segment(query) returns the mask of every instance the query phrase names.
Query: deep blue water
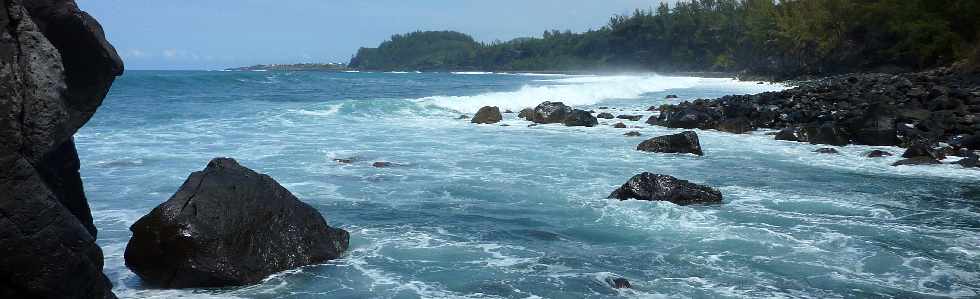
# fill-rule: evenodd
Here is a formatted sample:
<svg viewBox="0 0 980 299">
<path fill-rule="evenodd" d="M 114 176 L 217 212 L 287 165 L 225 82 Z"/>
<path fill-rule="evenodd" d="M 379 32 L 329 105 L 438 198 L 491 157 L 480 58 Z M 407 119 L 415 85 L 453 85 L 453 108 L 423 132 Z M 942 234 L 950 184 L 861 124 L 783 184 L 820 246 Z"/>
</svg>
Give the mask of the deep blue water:
<svg viewBox="0 0 980 299">
<path fill-rule="evenodd" d="M 645 137 L 629 139 L 607 121 L 595 128 L 570 128 L 557 125 L 528 126 L 514 114 L 505 114 L 504 125 L 476 125 L 455 118 L 489 104 L 516 111 L 546 100 L 560 100 L 587 109 L 608 105 L 614 114 L 652 114 L 645 107 L 666 103 L 665 94 L 679 94 L 680 100 L 775 90 L 783 86 L 729 80 L 641 75 L 617 76 L 561 76 L 490 74 L 263 72 L 175 72 L 129 71 L 116 82 L 100 111 L 77 135 L 83 177 L 106 257 L 106 272 L 121 297 L 371 298 L 468 297 L 474 298 L 741 297 L 826 298 L 879 297 L 980 297 L 980 172 L 951 166 L 890 167 L 897 157 L 869 159 L 860 156 L 873 148 L 900 153 L 900 148 L 845 146 L 837 156 L 810 153 L 819 146 L 773 140 L 760 131 L 746 136 L 699 130 L 706 157 L 635 152 L 634 147 L 645 138 L 680 131 L 626 121 Z M 147 290 L 121 259 L 132 223 L 172 195 L 190 172 L 200 170 L 215 156 L 229 156 L 258 171 L 269 174 L 303 200 L 319 209 L 331 225 L 351 231 L 351 249 L 342 259 L 275 275 L 259 285 L 226 289 L 194 290 Z M 630 177 L 647 170 L 718 187 L 726 197 L 724 205 L 678 206 L 669 203 L 607 200 L 606 196 Z M 629 278 L 634 289 L 614 290 L 604 281 L 612 276 Z M 399 167 L 373 168 L 374 161 L 390 161 Z M 353 165 L 338 164 L 334 158 L 355 158 Z"/>
</svg>

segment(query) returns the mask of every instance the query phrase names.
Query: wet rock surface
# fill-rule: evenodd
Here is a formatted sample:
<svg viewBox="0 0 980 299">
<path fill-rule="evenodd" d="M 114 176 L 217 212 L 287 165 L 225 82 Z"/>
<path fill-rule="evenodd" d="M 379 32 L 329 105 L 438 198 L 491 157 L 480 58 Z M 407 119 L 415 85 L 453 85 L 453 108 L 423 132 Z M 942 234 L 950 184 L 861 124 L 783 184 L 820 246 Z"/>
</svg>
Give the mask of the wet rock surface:
<svg viewBox="0 0 980 299">
<path fill-rule="evenodd" d="M 679 134 L 660 136 L 649 139 L 638 145 L 637 150 L 642 151 L 664 153 L 688 153 L 700 156 L 704 155 L 700 145 L 698 135 L 692 131 L 686 131 Z"/>
<path fill-rule="evenodd" d="M 633 177 L 620 187 L 611 193 L 608 197 L 623 200 L 633 199 L 651 201 L 668 201 L 680 205 L 715 203 L 722 203 L 722 194 L 717 190 L 713 188 L 696 184 L 667 175 L 656 174 L 645 172 Z"/>
</svg>

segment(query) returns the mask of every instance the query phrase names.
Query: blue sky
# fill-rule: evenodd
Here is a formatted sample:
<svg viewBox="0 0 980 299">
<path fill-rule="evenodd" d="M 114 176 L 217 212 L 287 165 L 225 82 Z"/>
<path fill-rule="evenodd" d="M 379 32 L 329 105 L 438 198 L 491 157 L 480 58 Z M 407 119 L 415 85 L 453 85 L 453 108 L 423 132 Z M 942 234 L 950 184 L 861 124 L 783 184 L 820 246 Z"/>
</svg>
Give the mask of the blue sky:
<svg viewBox="0 0 980 299">
<path fill-rule="evenodd" d="M 467 33 L 482 41 L 505 40 L 526 36 L 539 36 L 546 29 L 582 31 L 604 25 L 612 15 L 631 13 L 634 9 L 655 7 L 659 0 L 507 0 L 485 1 L 461 0 L 383 0 L 377 1 L 351 0 L 76 0 L 80 7 L 97 18 L 103 26 L 109 39 L 125 61 L 128 69 L 214 69 L 263 63 L 328 62 L 346 62 L 361 47 L 373 47 L 393 34 L 419 30 L 455 30 Z"/>
</svg>

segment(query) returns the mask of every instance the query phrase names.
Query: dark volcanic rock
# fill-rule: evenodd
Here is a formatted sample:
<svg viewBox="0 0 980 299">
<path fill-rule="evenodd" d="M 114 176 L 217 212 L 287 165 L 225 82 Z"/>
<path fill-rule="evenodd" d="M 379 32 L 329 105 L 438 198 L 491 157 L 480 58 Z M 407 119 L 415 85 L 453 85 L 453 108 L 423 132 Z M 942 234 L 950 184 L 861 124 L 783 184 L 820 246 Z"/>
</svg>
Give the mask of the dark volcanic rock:
<svg viewBox="0 0 980 299">
<path fill-rule="evenodd" d="M 965 158 L 961 160 L 956 162 L 956 164 L 960 165 L 966 168 L 975 168 L 980 167 L 980 156 L 979 156 L 975 153 L 971 151 L 965 154 L 964 153 Z"/>
<path fill-rule="evenodd" d="M 578 126 L 593 127 L 598 125 L 598 121 L 596 117 L 592 116 L 592 114 L 583 110 L 575 109 L 568 113 L 562 123 L 567 126 Z"/>
<path fill-rule="evenodd" d="M 799 141 L 804 141 L 813 144 L 823 144 L 841 146 L 849 144 L 849 139 L 846 132 L 842 129 L 837 127 L 824 125 L 826 126 L 810 126 L 802 127 L 799 132 Z"/>
<path fill-rule="evenodd" d="M 927 144 L 921 143 L 915 143 L 908 147 L 906 151 L 902 155 L 903 158 L 910 158 L 927 157 L 936 160 L 941 160 L 946 158 L 944 152 L 938 149 L 933 148 Z"/>
<path fill-rule="evenodd" d="M 518 118 L 524 119 L 529 121 L 533 121 L 534 109 L 529 108 L 525 108 L 518 113 Z"/>
<path fill-rule="evenodd" d="M 502 120 L 502 115 L 498 107 L 494 106 L 486 106 L 481 108 L 471 120 L 472 123 L 483 124 L 491 124 L 496 123 Z"/>
<path fill-rule="evenodd" d="M 676 95 L 670 94 L 672 95 L 668 95 L 664 98 L 669 99 L 675 99 L 679 97 Z"/>
<path fill-rule="evenodd" d="M 722 194 L 717 190 L 710 187 L 694 184 L 684 180 L 680 180 L 671 176 L 644 172 L 633 177 L 619 188 L 611 193 L 608 197 L 622 200 L 633 199 L 652 201 L 668 201 L 680 205 L 711 203 L 720 203 L 722 200 Z"/>
<path fill-rule="evenodd" d="M 980 150 L 980 137 L 975 135 L 971 135 L 961 134 L 963 135 L 958 135 L 951 138 L 949 144 L 955 149 Z"/>
<path fill-rule="evenodd" d="M 840 152 L 833 148 L 821 148 L 814 151 L 815 153 L 826 154 L 840 154 L 838 153 Z"/>
<path fill-rule="evenodd" d="M 704 155 L 700 145 L 698 137 L 696 133 L 692 131 L 687 131 L 678 134 L 655 137 L 647 140 L 638 145 L 637 150 L 650 152 L 671 153 L 689 153 L 701 156 Z"/>
<path fill-rule="evenodd" d="M 257 173 L 228 158 L 215 158 L 203 170 L 192 174 L 172 197 L 133 224 L 130 229 L 134 233 L 125 250 L 126 265 L 149 284 L 165 288 L 216 287 L 251 284 L 258 282 L 268 275 L 285 270 L 338 258 L 348 247 L 349 232 L 330 227 L 316 209 L 300 201 L 269 176 Z"/>
<path fill-rule="evenodd" d="M 755 129 L 749 120 L 745 118 L 734 118 L 732 119 L 726 119 L 719 122 L 716 128 L 720 131 L 737 134 L 741 134 L 749 132 Z"/>
<path fill-rule="evenodd" d="M 624 119 L 632 121 L 638 121 L 642 119 L 643 115 L 619 115 L 615 118 L 620 119 Z"/>
<path fill-rule="evenodd" d="M 598 118 L 605 119 L 612 119 L 616 117 L 610 113 L 606 112 L 602 112 L 595 116 Z"/>
<path fill-rule="evenodd" d="M 624 123 L 620 122 L 615 124 L 612 126 L 615 128 L 627 128 L 627 127 Z"/>
<path fill-rule="evenodd" d="M 99 246 L 95 243 L 97 232 L 92 220 L 79 172 L 79 162 L 72 135 L 90 119 L 100 105 L 115 77 L 122 73 L 123 66 L 114 49 L 107 43 L 99 23 L 69 0 L 7 0 L 0 4 L 0 125 L 0 219 L 0 298 L 114 298 L 110 283 L 102 273 L 103 255 Z"/>
<path fill-rule="evenodd" d="M 865 155 L 869 158 L 874 158 L 891 156 L 894 154 L 885 151 L 877 150 L 873 150 Z"/>
<path fill-rule="evenodd" d="M 798 133 L 798 131 L 794 128 L 785 128 L 777 132 L 775 136 L 775 140 L 794 141 L 799 141 L 800 139 Z"/>
<path fill-rule="evenodd" d="M 633 137 L 641 136 L 643 135 L 639 132 L 635 131 L 631 131 L 623 134 L 624 136 Z"/>
<path fill-rule="evenodd" d="M 914 158 L 910 158 L 901 160 L 896 162 L 892 164 L 892 166 L 911 165 L 924 165 L 941 164 L 941 162 L 931 157 L 916 157 Z"/>
<path fill-rule="evenodd" d="M 390 162 L 379 161 L 373 163 L 372 166 L 378 168 L 384 168 L 394 166 L 394 164 Z"/>
<path fill-rule="evenodd" d="M 565 105 L 561 102 L 552 102 L 546 101 L 535 107 L 531 116 L 530 120 L 536 123 L 544 124 L 555 123 L 562 123 L 573 112 L 572 108 Z"/>
</svg>

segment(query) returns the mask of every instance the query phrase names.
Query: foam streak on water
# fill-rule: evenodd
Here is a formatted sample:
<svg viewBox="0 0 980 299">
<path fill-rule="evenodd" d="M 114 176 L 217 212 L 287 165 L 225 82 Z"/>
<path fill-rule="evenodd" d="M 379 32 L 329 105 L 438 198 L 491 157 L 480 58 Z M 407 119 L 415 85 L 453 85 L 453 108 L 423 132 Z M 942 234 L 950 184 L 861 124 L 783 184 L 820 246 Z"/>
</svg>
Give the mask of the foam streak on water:
<svg viewBox="0 0 980 299">
<path fill-rule="evenodd" d="M 763 132 L 741 135 L 698 130 L 706 156 L 650 154 L 633 150 L 643 138 L 626 138 L 606 120 L 593 129 L 545 125 L 530 127 L 514 114 L 504 114 L 504 126 L 471 124 L 454 118 L 488 104 L 515 111 L 554 99 L 588 110 L 608 105 L 611 113 L 653 115 L 645 108 L 675 101 L 777 90 L 784 86 L 731 80 L 650 75 L 614 76 L 576 76 L 495 74 L 263 72 L 130 72 L 118 80 L 96 117 L 76 135 L 83 177 L 106 258 L 106 271 L 120 297 L 335 298 L 703 298 L 980 297 L 980 199 L 980 172 L 951 165 L 890 167 L 897 157 L 867 159 L 862 154 L 875 148 L 900 153 L 901 148 L 846 146 L 838 156 L 811 153 L 821 146 L 773 140 Z M 255 286 L 200 290 L 158 290 L 145 287 L 122 261 L 131 223 L 173 194 L 190 172 L 200 170 L 214 156 L 229 156 L 274 178 L 325 215 L 329 223 L 351 231 L 351 249 L 342 259 L 277 274 Z M 606 200 L 610 191 L 642 170 L 661 173 L 717 187 L 725 195 L 725 205 L 680 207 L 669 203 Z M 680 131 L 624 120 L 647 138 Z M 606 281 L 615 276 L 629 279 L 634 289 L 613 290 Z M 371 167 L 373 161 L 389 161 L 401 166 L 380 169 Z M 353 164 L 337 164 L 336 158 L 353 159 Z M 681 99 L 664 101 L 667 94 L 677 94 Z"/>
</svg>

